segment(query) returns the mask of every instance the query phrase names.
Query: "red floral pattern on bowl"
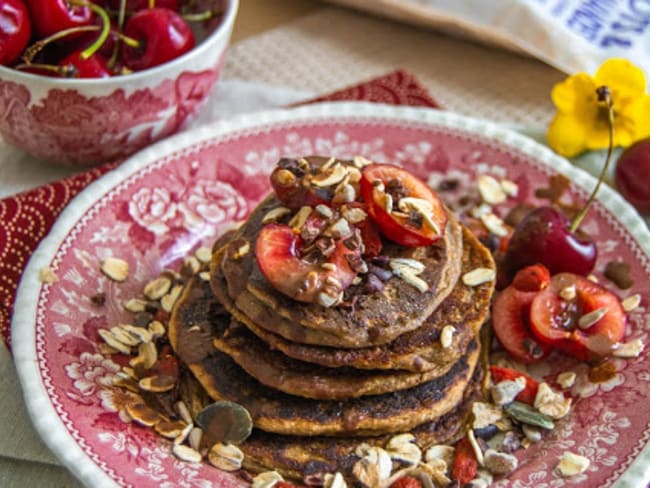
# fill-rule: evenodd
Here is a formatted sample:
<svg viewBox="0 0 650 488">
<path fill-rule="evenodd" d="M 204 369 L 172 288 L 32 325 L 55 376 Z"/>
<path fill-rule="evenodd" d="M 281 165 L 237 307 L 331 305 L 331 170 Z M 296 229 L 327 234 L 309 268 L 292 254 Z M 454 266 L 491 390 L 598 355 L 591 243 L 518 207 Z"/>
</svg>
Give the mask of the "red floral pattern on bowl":
<svg viewBox="0 0 650 488">
<path fill-rule="evenodd" d="M 130 155 L 138 150 L 178 131 L 187 118 L 196 114 L 209 95 L 218 77 L 223 57 L 227 48 L 238 4 L 237 0 L 214 0 L 210 3 L 224 6 L 224 13 L 217 25 L 213 22 L 199 38 L 203 39 L 195 49 L 173 61 L 149 70 L 107 79 L 59 79 L 35 75 L 0 66 L 0 133 L 6 141 L 41 159 L 53 162 L 85 166 Z"/>
<path fill-rule="evenodd" d="M 530 140 L 489 123 L 429 110 L 348 103 L 319 105 L 247 116 L 178 135 L 144 150 L 88 187 L 70 204 L 30 262 L 19 291 L 12 325 L 15 359 L 30 413 L 43 439 L 86 485 L 96 487 L 132 486 L 147 487 L 241 486 L 242 480 L 204 464 L 183 463 L 172 455 L 170 443 L 125 419 L 123 393 L 110 387 L 110 379 L 118 367 L 113 359 L 100 355 L 98 330 L 128 319 L 121 305 L 163 268 L 179 266 L 181 258 L 200 245 L 209 245 L 220 232 L 244 218 L 269 190 L 268 174 L 279 157 L 318 153 L 347 158 L 359 154 L 374 160 L 400 163 L 435 186 L 440 180 L 452 178 L 459 182 L 458 194 L 474 191 L 477 173 L 507 177 L 519 183 L 519 200 L 535 201 L 534 189 L 546 184 L 549 175 L 559 171 L 571 177 L 573 197 L 584 199 L 595 180 Z M 561 421 L 544 441 L 518 453 L 521 467 L 507 479 L 496 481 L 496 486 L 536 487 L 587 486 L 611 487 L 650 480 L 647 445 L 650 434 L 650 411 L 638 408 L 650 392 L 650 358 L 646 351 L 638 359 L 616 362 L 617 374 L 605 384 L 590 383 L 585 367 L 559 355 L 535 367 L 534 375 L 552 380 L 559 371 L 575 370 L 578 378 L 571 392 L 576 400 L 571 417 Z M 622 259 L 632 264 L 634 287 L 625 294 L 641 293 L 642 306 L 630 314 L 631 337 L 646 340 L 650 322 L 645 308 L 650 298 L 650 234 L 636 213 L 613 191 L 605 188 L 584 226 L 599 241 L 598 275 L 610 259 Z M 553 469 L 565 449 L 591 458 L 589 471 L 571 479 L 558 478 Z M 123 285 L 108 281 L 99 270 L 99 261 L 110 254 L 128 260 L 132 273 Z M 41 284 L 38 279 L 40 268 L 50 266 L 60 279 L 56 284 Z M 98 309 L 88 297 L 100 291 L 106 294 L 106 304 Z M 449 205 L 454 205 L 454 194 L 444 195 Z"/>
</svg>

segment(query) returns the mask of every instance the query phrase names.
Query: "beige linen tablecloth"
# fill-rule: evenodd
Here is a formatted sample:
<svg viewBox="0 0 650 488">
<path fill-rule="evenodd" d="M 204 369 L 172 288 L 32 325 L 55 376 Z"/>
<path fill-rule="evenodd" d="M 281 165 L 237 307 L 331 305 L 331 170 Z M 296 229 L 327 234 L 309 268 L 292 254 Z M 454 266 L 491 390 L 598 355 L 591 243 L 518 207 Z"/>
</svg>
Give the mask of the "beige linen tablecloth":
<svg viewBox="0 0 650 488">
<path fill-rule="evenodd" d="M 233 45 L 224 68 L 223 79 L 269 84 L 288 88 L 284 102 L 291 100 L 290 94 L 323 93 L 373 77 L 401 67 L 412 71 L 445 108 L 465 114 L 520 125 L 545 127 L 553 113 L 549 92 L 553 84 L 563 78 L 563 74 L 535 60 L 504 51 L 450 38 L 432 32 L 328 6 L 313 14 Z M 57 487 L 74 487 L 79 486 L 41 443 L 27 419 L 14 370 L 6 350 L 0 349 L 0 487 L 7 488 L 32 486 Z M 69 174 L 70 170 L 52 167 L 40 173 L 38 162 L 20 153 L 11 153 L 11 161 L 0 164 L 0 195 L 7 195 Z M 0 144 L 0 153 L 7 155 L 10 148 Z"/>
</svg>

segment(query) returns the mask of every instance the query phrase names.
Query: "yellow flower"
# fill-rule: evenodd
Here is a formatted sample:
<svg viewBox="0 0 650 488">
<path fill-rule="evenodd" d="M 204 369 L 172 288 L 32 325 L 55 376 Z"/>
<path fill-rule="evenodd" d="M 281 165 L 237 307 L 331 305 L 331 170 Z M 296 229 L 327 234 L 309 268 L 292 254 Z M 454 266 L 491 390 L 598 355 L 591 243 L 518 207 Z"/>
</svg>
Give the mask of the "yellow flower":
<svg viewBox="0 0 650 488">
<path fill-rule="evenodd" d="M 586 150 L 607 148 L 609 137 L 606 105 L 597 101 L 596 88 L 602 86 L 609 87 L 613 103 L 614 113 L 614 145 L 625 147 L 640 139 L 650 136 L 650 95 L 646 94 L 646 79 L 642 70 L 627 60 L 621 59 L 609 59 L 602 64 L 593 77 L 585 73 L 578 73 L 555 85 L 550 95 L 558 111 L 548 127 L 547 142 L 558 153 L 567 157 L 574 157 Z"/>
</svg>

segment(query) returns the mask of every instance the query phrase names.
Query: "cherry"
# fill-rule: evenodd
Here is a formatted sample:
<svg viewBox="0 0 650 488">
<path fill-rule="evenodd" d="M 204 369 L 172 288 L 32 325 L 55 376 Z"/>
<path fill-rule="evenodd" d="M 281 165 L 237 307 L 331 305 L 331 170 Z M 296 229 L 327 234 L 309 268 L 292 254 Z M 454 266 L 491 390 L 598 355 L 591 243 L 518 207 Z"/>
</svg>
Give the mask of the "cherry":
<svg viewBox="0 0 650 488">
<path fill-rule="evenodd" d="M 67 0 L 29 0 L 29 7 L 33 24 L 34 30 L 39 37 L 48 37 L 60 31 L 76 27 L 92 25 L 93 19 L 93 12 L 85 2 L 74 2 Z"/>
<path fill-rule="evenodd" d="M 342 296 L 342 292 L 350 286 L 357 274 L 350 266 L 350 259 L 359 256 L 359 250 L 350 250 L 342 239 L 337 240 L 333 250 L 325 260 L 332 266 L 325 268 L 322 262 L 313 262 L 304 258 L 304 241 L 290 226 L 281 224 L 268 224 L 262 228 L 257 238 L 255 252 L 258 265 L 263 274 L 275 289 L 289 297 L 302 302 L 327 304 L 327 306 L 335 304 Z"/>
<path fill-rule="evenodd" d="M 171 10 L 178 11 L 180 10 L 180 4 L 179 0 L 154 0 L 153 5 L 150 5 L 150 0 L 126 0 L 125 5 L 125 10 L 129 12 L 134 12 L 153 7 L 167 8 Z M 121 8 L 121 0 L 109 0 L 106 2 L 112 9 L 117 10 Z"/>
<path fill-rule="evenodd" d="M 552 275 L 564 271 L 585 275 L 590 273 L 595 264 L 597 256 L 597 250 L 594 242 L 587 238 L 582 238 L 571 233 L 569 220 L 564 214 L 552 207 L 543 206 L 533 210 L 516 226 L 507 248 L 505 261 L 508 269 L 511 273 L 526 266 L 541 263 L 545 265 Z"/>
<path fill-rule="evenodd" d="M 18 58 L 28 43 L 31 36 L 31 23 L 29 13 L 26 6 L 22 0 L 0 0 L 0 64 L 5 65 L 10 65 Z"/>
<path fill-rule="evenodd" d="M 615 171 L 615 182 L 618 189 L 621 193 L 639 212 L 644 213 L 650 212 L 650 137 L 637 142 L 625 149 L 617 161 L 617 165 Z"/>
<path fill-rule="evenodd" d="M 626 316 L 618 297 L 601 286 L 581 276 L 570 273 L 561 273 L 553 276 L 548 287 L 535 295 L 530 307 L 530 325 L 532 331 L 539 341 L 571 355 L 581 361 L 608 356 L 624 338 L 626 329 Z M 592 320 L 581 323 L 588 314 L 595 314 Z M 569 289 L 573 290 L 570 296 L 564 292 Z"/>
<path fill-rule="evenodd" d="M 122 47 L 122 58 L 125 66 L 133 70 L 142 70 L 156 66 L 176 58 L 192 49 L 196 43 L 191 29 L 185 20 L 177 13 L 172 10 L 164 8 L 151 8 L 136 12 L 126 23 L 124 27 L 124 35 L 138 42 L 138 47 L 133 47 L 125 43 Z"/>
<path fill-rule="evenodd" d="M 76 51 L 71 54 L 60 61 L 59 66 L 64 67 L 66 76 L 73 78 L 105 78 L 111 76 L 111 72 L 104 57 L 98 53 L 96 53 L 88 57 L 84 55 L 84 51 Z"/>
<path fill-rule="evenodd" d="M 538 263 L 544 264 L 552 274 L 565 271 L 585 275 L 593 269 L 597 256 L 597 249 L 592 240 L 575 234 L 579 226 L 595 199 L 609 167 L 612 155 L 614 131 L 614 112 L 610 91 L 605 85 L 596 89 L 599 102 L 606 104 L 607 108 L 609 132 L 609 146 L 606 160 L 597 183 L 586 203 L 570 224 L 566 217 L 553 207 L 540 207 L 531 211 L 516 227 L 509 242 L 505 257 L 507 272 L 511 275 L 523 266 Z"/>
</svg>

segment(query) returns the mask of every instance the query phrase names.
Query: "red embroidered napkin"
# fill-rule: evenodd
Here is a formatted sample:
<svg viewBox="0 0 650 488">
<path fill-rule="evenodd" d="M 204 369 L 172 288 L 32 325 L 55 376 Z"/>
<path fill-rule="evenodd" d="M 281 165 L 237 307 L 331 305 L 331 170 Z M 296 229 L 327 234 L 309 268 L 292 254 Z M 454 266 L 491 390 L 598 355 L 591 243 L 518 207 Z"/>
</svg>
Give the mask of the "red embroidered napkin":
<svg viewBox="0 0 650 488">
<path fill-rule="evenodd" d="M 31 255 L 39 243 L 49 231 L 57 217 L 72 198 L 98 177 L 117 166 L 121 161 L 116 161 L 44 186 L 10 197 L 0 200 L 0 336 L 10 348 L 10 321 L 16 292 L 21 275 Z M 422 106 L 439 108 L 438 104 L 432 99 L 425 88 L 421 86 L 413 75 L 403 70 L 397 70 L 381 77 L 320 97 L 308 101 L 303 103 L 351 100 L 401 105 Z"/>
</svg>

